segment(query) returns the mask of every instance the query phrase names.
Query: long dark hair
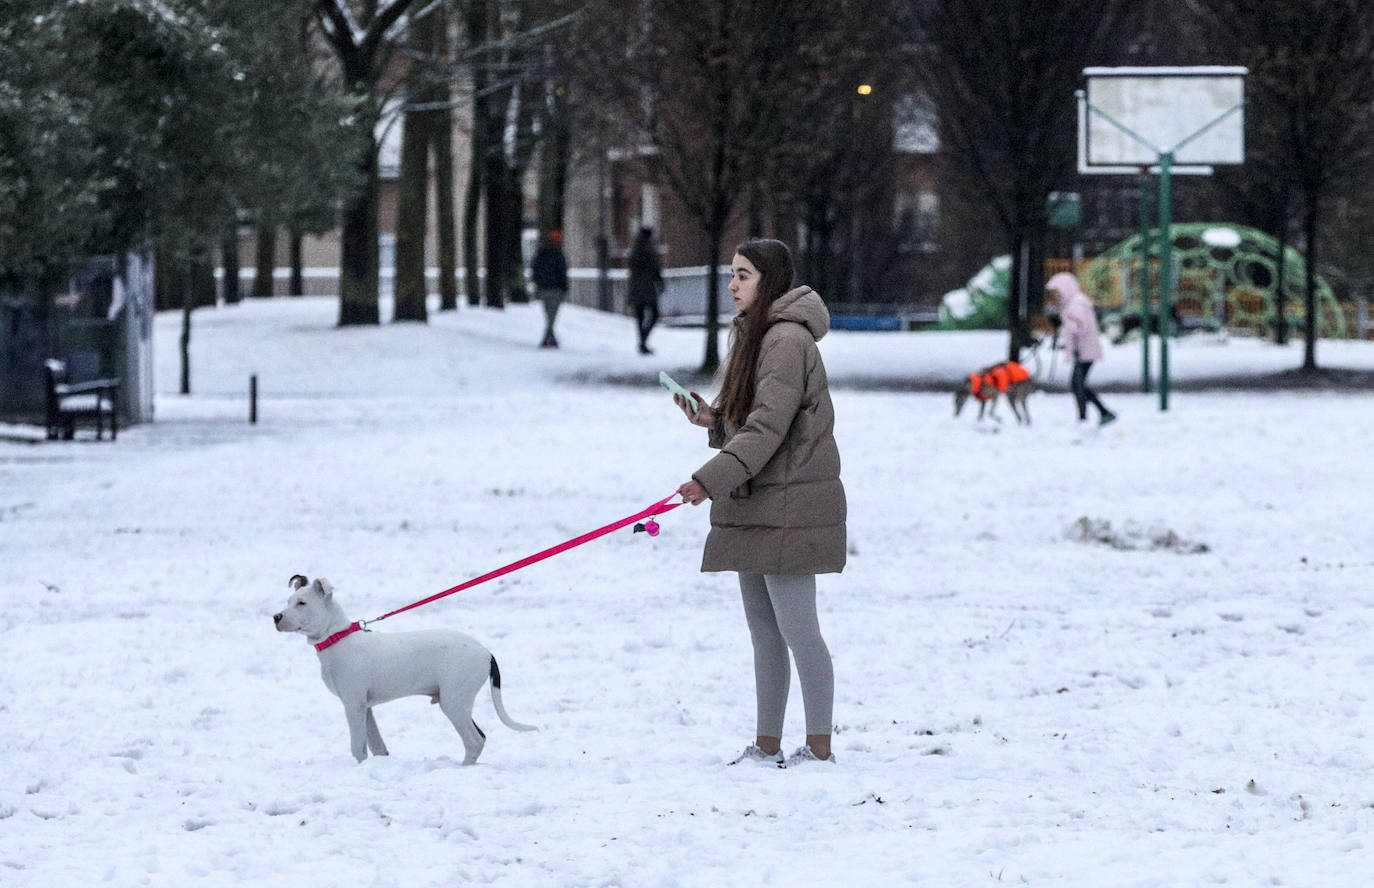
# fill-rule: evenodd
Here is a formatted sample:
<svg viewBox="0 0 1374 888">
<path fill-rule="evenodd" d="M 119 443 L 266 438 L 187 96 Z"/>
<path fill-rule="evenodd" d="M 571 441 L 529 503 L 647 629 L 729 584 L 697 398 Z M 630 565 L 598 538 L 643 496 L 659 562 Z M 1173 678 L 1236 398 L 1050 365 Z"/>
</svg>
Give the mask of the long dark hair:
<svg viewBox="0 0 1374 888">
<path fill-rule="evenodd" d="M 732 327 L 729 355 L 716 408 L 734 427 L 742 426 L 753 404 L 757 377 L 757 364 L 763 338 L 768 328 L 770 309 L 775 301 L 793 287 L 794 266 L 788 246 L 776 239 L 749 239 L 737 247 L 736 253 L 749 260 L 759 274 L 755 300 L 748 310 L 737 317 Z"/>
</svg>

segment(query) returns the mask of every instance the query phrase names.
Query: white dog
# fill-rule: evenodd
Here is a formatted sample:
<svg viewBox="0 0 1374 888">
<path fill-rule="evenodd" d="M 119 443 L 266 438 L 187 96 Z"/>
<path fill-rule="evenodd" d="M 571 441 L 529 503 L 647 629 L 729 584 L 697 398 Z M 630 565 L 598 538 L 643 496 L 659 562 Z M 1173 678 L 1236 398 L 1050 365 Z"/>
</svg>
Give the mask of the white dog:
<svg viewBox="0 0 1374 888">
<path fill-rule="evenodd" d="M 273 617 L 278 631 L 303 633 L 318 651 L 325 686 L 343 701 L 353 756 L 361 763 L 370 751 L 375 755 L 388 755 L 372 712 L 372 706 L 410 695 L 429 695 L 454 725 L 465 747 L 464 764 L 474 764 L 485 745 L 485 735 L 472 719 L 472 710 L 477 693 L 490 677 L 492 702 L 502 723 L 517 731 L 532 731 L 538 728 L 512 721 L 502 703 L 499 668 L 493 655 L 475 639 L 456 631 L 436 630 L 389 634 L 373 633 L 350 620 L 333 598 L 333 587 L 322 577 L 312 582 L 297 574 L 289 582 L 292 593 L 284 610 Z"/>
</svg>

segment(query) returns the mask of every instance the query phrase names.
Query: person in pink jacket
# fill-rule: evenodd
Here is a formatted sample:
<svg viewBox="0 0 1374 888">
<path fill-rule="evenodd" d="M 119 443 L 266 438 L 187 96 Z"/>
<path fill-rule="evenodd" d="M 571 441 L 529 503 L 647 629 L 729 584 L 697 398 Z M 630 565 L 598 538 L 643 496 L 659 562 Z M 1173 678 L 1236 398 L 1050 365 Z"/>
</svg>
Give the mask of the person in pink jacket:
<svg viewBox="0 0 1374 888">
<path fill-rule="evenodd" d="M 1087 420 L 1087 403 L 1091 403 L 1098 409 L 1099 425 L 1104 426 L 1116 420 L 1116 415 L 1106 408 L 1096 394 L 1087 384 L 1087 377 L 1093 363 L 1102 357 L 1103 351 L 1094 305 L 1082 290 L 1076 277 L 1069 272 L 1061 272 L 1052 276 L 1046 284 L 1046 290 L 1058 299 L 1062 324 L 1059 334 L 1059 346 L 1072 356 L 1074 364 L 1071 379 L 1071 389 L 1074 395 L 1080 421 Z"/>
</svg>

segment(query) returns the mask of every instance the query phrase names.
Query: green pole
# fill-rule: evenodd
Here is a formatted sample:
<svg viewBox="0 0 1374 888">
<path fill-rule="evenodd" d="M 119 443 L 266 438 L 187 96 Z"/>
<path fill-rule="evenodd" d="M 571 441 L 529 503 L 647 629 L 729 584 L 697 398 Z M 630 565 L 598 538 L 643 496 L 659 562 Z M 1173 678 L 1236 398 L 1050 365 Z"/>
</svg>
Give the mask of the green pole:
<svg viewBox="0 0 1374 888">
<path fill-rule="evenodd" d="M 1139 236 L 1141 272 L 1139 282 L 1139 288 L 1142 358 L 1141 393 L 1152 392 L 1150 352 L 1149 318 L 1150 298 L 1150 268 L 1149 261 L 1151 250 L 1149 235 L 1149 212 L 1150 182 L 1148 168 L 1143 168 L 1139 179 L 1139 217 L 1140 231 Z"/>
<path fill-rule="evenodd" d="M 1159 195 L 1159 221 L 1160 235 L 1159 258 L 1159 298 L 1158 315 L 1160 350 L 1159 390 L 1160 394 L 1160 411 L 1167 411 L 1170 386 L 1168 352 L 1172 281 L 1171 228 L 1171 168 L 1173 160 L 1173 152 L 1164 152 L 1159 155 L 1160 176 Z"/>
</svg>

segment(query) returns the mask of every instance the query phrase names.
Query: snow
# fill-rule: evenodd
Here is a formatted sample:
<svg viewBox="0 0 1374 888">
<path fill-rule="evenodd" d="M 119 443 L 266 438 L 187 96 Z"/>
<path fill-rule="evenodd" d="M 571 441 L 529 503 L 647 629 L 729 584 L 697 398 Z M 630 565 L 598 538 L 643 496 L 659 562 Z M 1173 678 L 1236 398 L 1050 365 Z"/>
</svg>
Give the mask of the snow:
<svg viewBox="0 0 1374 888">
<path fill-rule="evenodd" d="M 543 325 L 536 305 L 432 315 L 431 324 L 336 329 L 333 299 L 276 299 L 195 313 L 191 397 L 176 395 L 178 315 L 156 318 L 157 422 L 122 431 L 117 443 L 0 443 L 0 885 L 623 886 L 845 885 L 1354 885 L 1374 869 L 1369 682 L 1374 566 L 1368 524 L 1374 398 L 1363 392 L 1178 391 L 1166 413 L 1153 396 L 1133 392 L 1139 346 L 1116 347 L 1092 373 L 1121 419 L 1107 430 L 1078 429 L 1067 394 L 1035 394 L 1031 428 L 953 419 L 949 394 L 921 391 L 920 380 L 954 379 L 1003 355 L 1000 333 L 832 333 L 821 345 L 831 376 L 850 507 L 850 567 L 819 582 L 822 626 L 836 662 L 836 764 L 782 770 L 724 764 L 753 738 L 752 660 L 733 575 L 698 573 L 708 510 L 683 507 L 661 517 L 660 537 L 623 531 L 375 626 L 376 632 L 448 627 L 475 634 L 496 653 L 510 715 L 542 730 L 520 735 L 499 724 L 483 691 L 474 714 L 489 736 L 480 764 L 466 768 L 454 730 L 423 697 L 377 708 L 391 757 L 353 762 L 343 716 L 305 639 L 272 630 L 292 573 L 328 577 L 353 618 L 370 618 L 645 508 L 684 482 L 710 452 L 655 382 L 661 369 L 700 393 L 701 330 L 657 329 L 654 358 L 637 356 L 631 320 L 568 307 L 559 318 L 560 351 L 534 349 Z M 1295 368 L 1302 352 L 1235 338 L 1226 344 L 1178 341 L 1170 352 L 1176 381 Z M 1322 341 L 1318 357 L 1331 367 L 1374 369 L 1370 344 Z M 793 687 L 784 746 L 801 742 L 801 693 Z M 248 376 L 259 374 L 259 424 L 247 423 Z"/>
</svg>

